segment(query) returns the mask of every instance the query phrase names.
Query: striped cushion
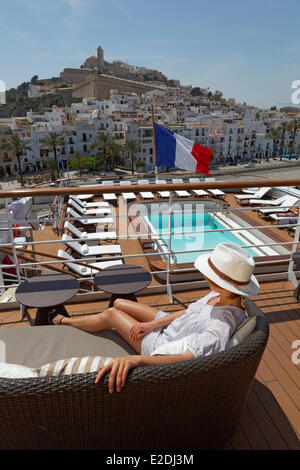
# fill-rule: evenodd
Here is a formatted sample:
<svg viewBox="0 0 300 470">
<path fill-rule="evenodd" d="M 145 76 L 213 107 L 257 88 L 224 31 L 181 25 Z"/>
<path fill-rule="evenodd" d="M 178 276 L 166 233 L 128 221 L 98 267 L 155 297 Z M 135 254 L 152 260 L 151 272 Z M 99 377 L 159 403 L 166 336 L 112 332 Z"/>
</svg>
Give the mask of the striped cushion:
<svg viewBox="0 0 300 470">
<path fill-rule="evenodd" d="M 98 371 L 99 367 L 107 364 L 113 358 L 98 356 L 87 356 L 83 357 L 76 357 L 65 359 L 59 360 L 55 362 L 46 364 L 35 370 L 39 376 L 54 376 L 76 374 L 83 373 L 94 372 Z"/>
</svg>

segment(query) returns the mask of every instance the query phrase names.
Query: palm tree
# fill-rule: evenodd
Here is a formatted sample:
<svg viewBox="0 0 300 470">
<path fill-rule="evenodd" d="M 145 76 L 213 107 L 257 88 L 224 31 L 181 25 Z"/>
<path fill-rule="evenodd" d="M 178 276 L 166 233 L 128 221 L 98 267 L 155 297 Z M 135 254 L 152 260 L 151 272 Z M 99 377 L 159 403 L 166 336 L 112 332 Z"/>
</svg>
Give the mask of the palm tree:
<svg viewBox="0 0 300 470">
<path fill-rule="evenodd" d="M 288 123 L 284 122 L 279 126 L 278 130 L 279 129 L 281 137 L 280 148 L 280 160 L 282 160 L 282 157 L 284 149 L 284 144 L 286 131 L 288 131 Z"/>
<path fill-rule="evenodd" d="M 65 145 L 65 141 L 63 137 L 55 132 L 50 132 L 47 136 L 40 141 L 42 145 L 41 146 L 49 149 L 53 151 L 56 163 L 57 174 L 59 178 L 59 168 L 57 154 L 57 147 L 59 146 L 63 146 Z"/>
<path fill-rule="evenodd" d="M 134 171 L 135 155 L 142 150 L 141 149 L 140 143 L 136 140 L 129 140 L 125 145 L 125 151 L 131 155 L 131 164 L 132 176 L 134 173 Z"/>
<path fill-rule="evenodd" d="M 292 154 L 294 149 L 294 145 L 297 132 L 300 128 L 300 121 L 296 119 L 288 125 L 288 130 L 292 133 L 292 137 L 290 145 L 290 154 Z"/>
<path fill-rule="evenodd" d="M 119 165 L 124 163 L 124 156 L 123 147 L 119 144 L 117 142 L 113 141 L 108 150 L 108 156 L 110 157 L 109 162 L 110 162 L 108 166 L 109 166 L 111 171 L 113 171 L 116 165 Z"/>
<path fill-rule="evenodd" d="M 51 181 L 55 181 L 56 174 L 57 170 L 57 165 L 55 160 L 51 158 L 46 158 L 42 160 L 42 163 L 46 166 L 50 173 L 50 175 Z"/>
<path fill-rule="evenodd" d="M 31 148 L 23 139 L 19 137 L 20 136 L 16 134 L 11 136 L 8 140 L 2 147 L 2 149 L 9 151 L 14 152 L 17 158 L 21 185 L 24 186 L 23 175 L 20 158 L 21 155 L 28 150 L 31 150 Z"/>
<path fill-rule="evenodd" d="M 112 136 L 110 134 L 102 132 L 96 138 L 94 142 L 91 146 L 91 150 L 92 150 L 96 149 L 100 151 L 103 157 L 106 173 L 108 170 L 108 157 L 111 151 L 111 148 L 114 144 L 114 140 Z"/>
<path fill-rule="evenodd" d="M 273 139 L 273 150 L 274 156 L 277 156 L 277 149 L 276 142 L 280 137 L 281 133 L 279 129 L 280 128 L 274 128 L 268 135 L 268 136 L 272 141 Z"/>
</svg>

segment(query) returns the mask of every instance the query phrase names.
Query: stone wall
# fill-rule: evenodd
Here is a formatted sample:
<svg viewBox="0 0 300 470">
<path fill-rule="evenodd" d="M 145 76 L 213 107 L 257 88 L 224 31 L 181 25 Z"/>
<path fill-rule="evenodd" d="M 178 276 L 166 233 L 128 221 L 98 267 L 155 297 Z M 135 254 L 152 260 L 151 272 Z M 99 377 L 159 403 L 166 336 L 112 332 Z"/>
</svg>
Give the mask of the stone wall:
<svg viewBox="0 0 300 470">
<path fill-rule="evenodd" d="M 76 85 L 82 82 L 90 80 L 92 78 L 94 71 L 91 69 L 82 69 L 70 68 L 66 68 L 60 75 L 64 82 Z"/>
<path fill-rule="evenodd" d="M 133 81 L 107 75 L 103 74 L 98 74 L 93 80 L 91 76 L 88 77 L 89 80 L 85 83 L 80 83 L 77 87 L 73 89 L 73 96 L 80 98 L 90 98 L 88 97 L 108 99 L 110 98 L 110 90 L 112 89 L 116 90 L 120 93 L 135 93 L 139 95 L 158 88 L 160 87 L 157 87 Z"/>
</svg>

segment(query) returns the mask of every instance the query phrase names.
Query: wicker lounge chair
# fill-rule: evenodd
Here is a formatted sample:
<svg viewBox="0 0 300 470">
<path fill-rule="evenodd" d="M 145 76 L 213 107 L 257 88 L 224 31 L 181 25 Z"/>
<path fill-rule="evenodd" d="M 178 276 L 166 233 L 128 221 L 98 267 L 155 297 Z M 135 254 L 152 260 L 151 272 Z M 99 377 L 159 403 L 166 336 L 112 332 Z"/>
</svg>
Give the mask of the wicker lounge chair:
<svg viewBox="0 0 300 470">
<path fill-rule="evenodd" d="M 237 427 L 268 338 L 269 327 L 265 318 L 253 302 L 247 301 L 248 312 L 257 316 L 257 322 L 254 331 L 241 343 L 224 352 L 183 362 L 133 369 L 129 374 L 126 385 L 120 393 L 108 394 L 107 378 L 95 385 L 96 372 L 60 376 L 14 379 L 0 378 L 0 448 L 14 450 L 86 449 L 123 450 L 220 449 L 224 447 Z M 7 362 L 37 367 L 50 361 L 55 361 L 67 357 L 91 355 L 100 355 L 112 357 L 135 353 L 114 331 L 92 334 L 62 325 L 0 329 L 0 338 L 7 346 Z"/>
</svg>

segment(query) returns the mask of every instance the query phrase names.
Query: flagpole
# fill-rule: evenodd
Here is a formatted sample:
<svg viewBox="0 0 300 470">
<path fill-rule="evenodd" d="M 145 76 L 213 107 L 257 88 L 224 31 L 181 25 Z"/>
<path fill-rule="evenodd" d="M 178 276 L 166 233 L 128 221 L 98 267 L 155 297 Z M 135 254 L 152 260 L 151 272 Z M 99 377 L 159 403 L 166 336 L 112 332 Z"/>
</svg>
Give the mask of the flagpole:
<svg viewBox="0 0 300 470">
<path fill-rule="evenodd" d="M 154 152 L 155 166 L 155 175 L 158 175 L 157 159 L 156 144 L 155 132 L 154 115 L 154 108 L 152 103 L 152 119 L 153 137 Z"/>
</svg>

